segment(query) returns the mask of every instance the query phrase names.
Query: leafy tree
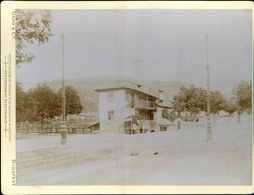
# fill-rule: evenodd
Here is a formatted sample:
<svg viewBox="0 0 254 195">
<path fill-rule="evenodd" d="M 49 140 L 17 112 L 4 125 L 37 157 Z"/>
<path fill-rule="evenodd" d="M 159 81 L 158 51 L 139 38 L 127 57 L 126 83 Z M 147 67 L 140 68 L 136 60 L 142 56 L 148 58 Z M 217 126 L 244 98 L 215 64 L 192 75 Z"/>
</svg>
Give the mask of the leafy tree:
<svg viewBox="0 0 254 195">
<path fill-rule="evenodd" d="M 187 102 L 187 110 L 195 115 L 196 114 L 200 113 L 200 111 L 204 111 L 206 107 L 206 92 L 205 90 L 201 88 L 197 88 L 193 85 L 192 85 L 189 90 L 189 98 Z"/>
<path fill-rule="evenodd" d="M 24 92 L 23 88 L 22 88 L 20 83 L 17 82 L 16 85 L 16 120 L 17 122 L 34 121 L 36 120 L 36 118 L 33 112 L 34 112 L 34 102 L 32 98 L 28 92 Z"/>
<path fill-rule="evenodd" d="M 222 110 L 225 103 L 225 99 L 223 95 L 222 96 L 221 92 L 217 91 L 211 91 L 210 100 L 211 109 L 210 110 L 212 114 L 214 114 L 218 113 L 218 111 Z"/>
<path fill-rule="evenodd" d="M 40 120 L 41 122 L 41 133 L 42 131 L 43 123 L 44 119 L 51 119 L 55 117 L 55 116 L 59 116 L 61 114 L 59 108 L 59 106 L 56 100 L 57 100 L 57 94 L 49 87 L 47 85 L 43 84 L 44 85 L 39 85 L 35 88 L 28 91 L 28 95 L 32 100 L 33 109 L 32 111 L 30 120 Z"/>
<path fill-rule="evenodd" d="M 201 112 L 202 111 L 207 111 L 207 91 L 202 88 L 198 87 L 198 88 L 191 84 L 190 88 L 181 87 L 180 90 L 177 95 L 174 96 L 173 101 L 173 109 L 178 112 L 189 112 L 195 116 L 191 116 L 189 117 L 194 119 L 192 120 L 196 120 L 196 119 L 195 115 Z M 221 92 L 217 91 L 211 91 L 210 94 L 210 101 L 211 113 L 215 114 L 219 111 L 223 109 L 224 104 L 225 100 Z"/>
<path fill-rule="evenodd" d="M 233 90 L 233 94 L 235 99 L 235 102 L 237 106 L 238 120 L 239 123 L 240 121 L 240 116 L 244 111 L 252 109 L 252 83 L 250 80 L 249 82 L 245 81 L 241 81 Z"/>
<path fill-rule="evenodd" d="M 45 43 L 49 41 L 49 39 L 52 35 L 51 28 L 52 18 L 51 14 L 52 15 L 51 11 L 47 10 L 29 10 L 20 9 L 16 10 L 16 31 L 15 35 L 16 43 L 16 64 L 19 65 L 22 63 L 29 63 L 33 60 L 35 56 L 31 53 L 27 53 L 24 49 L 25 48 L 27 43 L 29 44 L 33 44 L 36 42 L 40 45 Z"/>
<path fill-rule="evenodd" d="M 195 119 L 195 115 L 201 111 L 204 111 L 206 107 L 206 92 L 205 90 L 201 88 L 197 88 L 193 85 L 191 85 L 190 88 L 181 87 L 179 92 L 178 93 L 178 94 L 173 97 L 173 109 L 178 112 L 185 112 L 187 111 L 194 115 L 193 119 L 194 117 Z"/>
<path fill-rule="evenodd" d="M 83 110 L 83 105 L 81 104 L 81 100 L 76 89 L 74 87 L 70 86 L 66 86 L 65 88 L 66 104 L 66 116 L 69 115 L 76 114 L 80 114 Z M 58 95 L 58 107 L 61 108 L 62 96 L 62 90 L 61 88 L 58 92 L 57 97 Z"/>
<path fill-rule="evenodd" d="M 229 125 L 230 123 L 230 117 L 231 117 L 233 113 L 237 111 L 237 107 L 233 100 L 233 98 L 229 99 L 227 99 L 224 101 L 223 110 L 229 114 L 228 116 L 229 118 Z"/>
<path fill-rule="evenodd" d="M 220 91 L 211 91 L 210 94 L 210 111 L 213 115 L 214 124 L 215 126 L 215 114 L 219 112 L 221 109 L 222 111 L 225 102 L 225 98 L 223 96 Z"/>
<path fill-rule="evenodd" d="M 237 107 L 233 100 L 234 99 L 226 99 L 223 106 L 223 110 L 229 114 L 230 117 L 234 112 L 236 112 L 237 111 Z"/>
<path fill-rule="evenodd" d="M 248 109 L 252 108 L 252 83 L 250 80 L 249 82 L 245 81 L 241 81 L 233 90 L 233 94 L 235 98 L 237 106 L 242 110 L 244 111 Z"/>
<path fill-rule="evenodd" d="M 16 85 L 16 121 L 19 122 L 24 122 L 25 120 L 25 114 L 24 116 L 25 108 L 25 98 L 26 94 L 23 90 L 23 88 L 22 88 L 20 83 L 17 82 Z"/>
<path fill-rule="evenodd" d="M 223 95 L 222 95 L 220 91 L 214 90 L 216 91 L 211 91 L 210 94 L 210 111 L 213 115 L 214 124 L 215 126 L 215 114 L 219 112 L 221 109 L 222 111 L 225 104 L 225 99 Z"/>
<path fill-rule="evenodd" d="M 187 104 L 186 106 L 187 99 L 187 95 L 188 89 L 182 86 L 179 91 L 178 94 L 173 97 L 173 109 L 178 112 L 180 113 L 183 112 L 188 111 L 186 110 L 187 108 L 186 109 Z"/>
</svg>

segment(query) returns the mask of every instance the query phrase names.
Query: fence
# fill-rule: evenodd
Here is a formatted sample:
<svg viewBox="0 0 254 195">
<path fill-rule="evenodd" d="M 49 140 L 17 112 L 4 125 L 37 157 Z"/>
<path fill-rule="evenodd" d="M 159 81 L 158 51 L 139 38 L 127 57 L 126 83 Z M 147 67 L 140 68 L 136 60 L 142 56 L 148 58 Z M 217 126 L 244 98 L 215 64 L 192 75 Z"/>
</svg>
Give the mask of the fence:
<svg viewBox="0 0 254 195">
<path fill-rule="evenodd" d="M 212 127 L 214 127 L 224 125 L 237 124 L 238 122 L 237 114 L 232 117 L 215 117 L 211 116 L 211 123 Z M 200 117 L 198 122 L 187 122 L 180 120 L 180 129 L 186 129 L 193 128 L 204 127 L 207 125 L 207 121 L 206 117 Z M 241 118 L 240 123 L 251 122 L 252 118 L 252 115 L 248 115 L 244 114 L 240 116 L 242 117 Z M 169 129 L 177 129 L 177 124 L 178 120 L 174 121 L 174 125 L 170 125 Z"/>
<path fill-rule="evenodd" d="M 181 124 L 181 128 L 180 126 L 181 129 L 194 128 L 202 127 L 206 126 L 206 122 L 202 121 L 203 122 L 188 122 L 182 121 Z"/>
<path fill-rule="evenodd" d="M 16 132 L 19 133 L 60 133 L 61 131 L 61 123 L 57 122 L 47 123 L 45 122 L 41 129 L 41 124 L 39 123 L 33 123 L 25 122 L 23 123 L 17 123 L 16 126 Z M 84 134 L 97 133 L 101 132 L 98 130 L 94 130 L 92 131 L 89 127 L 93 124 L 85 123 L 67 123 L 68 133 L 79 133 Z M 211 119 L 212 126 L 222 125 L 226 125 L 238 123 L 237 115 L 234 116 L 229 118 L 230 117 L 216 117 L 214 120 L 212 116 Z M 180 120 L 180 129 L 187 129 L 192 128 L 205 127 L 207 122 L 205 118 L 199 118 L 199 122 L 187 122 Z M 143 124 L 142 124 L 145 129 L 149 129 L 154 126 L 154 123 L 148 120 L 142 120 Z M 248 122 L 252 121 L 252 115 L 242 115 L 241 118 L 241 123 Z M 177 122 L 179 121 L 174 121 L 173 123 L 169 125 L 168 129 L 178 129 Z"/>
<path fill-rule="evenodd" d="M 16 124 L 16 132 L 19 133 L 60 133 L 61 131 L 61 123 L 44 123 L 41 129 L 41 123 L 33 123 L 25 122 L 23 123 L 21 122 Z M 93 131 L 88 127 L 92 124 L 76 123 L 68 123 L 67 125 L 68 133 L 74 133 L 72 134 L 79 133 L 87 134 L 92 133 L 99 133 L 99 131 L 97 130 L 93 130 Z"/>
</svg>

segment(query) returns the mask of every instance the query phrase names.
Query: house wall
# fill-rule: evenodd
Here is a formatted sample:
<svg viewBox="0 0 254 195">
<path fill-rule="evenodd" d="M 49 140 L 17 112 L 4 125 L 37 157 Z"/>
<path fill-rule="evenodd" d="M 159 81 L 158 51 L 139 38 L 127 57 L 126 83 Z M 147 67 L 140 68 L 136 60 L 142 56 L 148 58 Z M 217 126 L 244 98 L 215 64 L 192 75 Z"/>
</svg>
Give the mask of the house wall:
<svg viewBox="0 0 254 195">
<path fill-rule="evenodd" d="M 125 132 L 124 127 L 124 118 L 131 115 L 135 114 L 135 108 L 130 108 L 129 106 L 131 102 L 126 100 L 126 92 L 128 92 L 134 95 L 134 101 L 138 101 L 141 94 L 147 101 L 149 99 L 147 95 L 132 90 L 124 89 L 120 89 L 118 90 L 108 90 L 104 92 L 99 92 L 99 109 L 100 125 L 100 129 L 101 133 L 106 132 L 114 132 L 123 133 Z M 156 130 L 157 128 L 155 121 L 156 120 L 142 120 L 145 125 L 146 129 L 152 130 L 150 129 Z M 110 102 L 108 100 L 108 92 L 111 92 L 109 91 L 114 92 L 114 101 Z M 108 112 L 110 111 L 114 111 L 114 120 L 109 120 L 108 117 Z M 154 115 L 154 119 L 156 119 L 155 114 L 156 116 L 156 112 Z M 147 110 L 143 110 L 144 113 Z"/>
<path fill-rule="evenodd" d="M 121 90 L 115 90 L 109 91 L 115 93 L 114 94 L 114 100 L 111 102 L 108 101 L 108 91 L 99 93 L 99 107 L 100 125 L 100 129 L 102 133 L 105 132 L 116 132 L 123 133 L 124 131 L 123 120 L 125 112 L 126 113 L 128 102 L 125 101 L 125 90 L 123 89 Z M 114 114 L 114 119 L 109 121 L 108 116 L 108 112 L 113 110 Z"/>
<path fill-rule="evenodd" d="M 142 112 L 151 113 L 153 113 L 153 120 L 143 119 L 141 119 L 141 124 L 142 128 L 148 130 L 148 131 L 153 130 L 157 131 L 155 130 L 157 129 L 156 122 L 156 116 L 155 118 L 156 112 L 154 111 L 142 109 Z M 150 99 L 148 95 L 133 91 L 129 90 L 128 92 L 132 93 L 133 95 L 134 93 L 134 101 L 138 101 L 140 98 L 141 95 L 144 99 L 148 101 Z M 140 110 L 136 108 L 136 110 L 140 112 L 141 114 L 141 111 Z M 155 103 L 155 98 L 154 101 Z"/>
<path fill-rule="evenodd" d="M 148 131 L 155 130 L 156 130 L 156 125 L 155 120 L 143 120 L 141 121 L 142 127 L 142 128 Z"/>
</svg>

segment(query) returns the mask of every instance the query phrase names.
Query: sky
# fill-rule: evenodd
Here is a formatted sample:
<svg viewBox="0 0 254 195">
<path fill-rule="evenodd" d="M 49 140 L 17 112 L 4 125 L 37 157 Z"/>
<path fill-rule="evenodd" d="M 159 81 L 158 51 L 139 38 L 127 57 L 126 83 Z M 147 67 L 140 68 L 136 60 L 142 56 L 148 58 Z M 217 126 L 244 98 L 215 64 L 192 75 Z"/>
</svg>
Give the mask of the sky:
<svg viewBox="0 0 254 195">
<path fill-rule="evenodd" d="M 163 10 L 53 10 L 53 21 L 51 27 L 53 35 L 49 42 L 43 45 L 27 45 L 27 51 L 34 53 L 36 57 L 30 64 L 23 64 L 16 70 L 17 81 L 24 83 L 37 83 L 50 80 L 61 79 L 62 55 L 62 46 L 61 33 L 65 34 L 64 49 L 65 79 L 86 78 L 101 75 L 121 75 L 141 80 L 178 81 L 188 82 L 197 86 L 206 88 L 206 67 L 208 62 L 210 69 L 210 90 L 219 90 L 227 94 L 242 80 L 252 80 L 252 31 L 251 10 L 173 10 L 165 9 Z M 205 41 L 208 34 L 208 42 Z"/>
</svg>

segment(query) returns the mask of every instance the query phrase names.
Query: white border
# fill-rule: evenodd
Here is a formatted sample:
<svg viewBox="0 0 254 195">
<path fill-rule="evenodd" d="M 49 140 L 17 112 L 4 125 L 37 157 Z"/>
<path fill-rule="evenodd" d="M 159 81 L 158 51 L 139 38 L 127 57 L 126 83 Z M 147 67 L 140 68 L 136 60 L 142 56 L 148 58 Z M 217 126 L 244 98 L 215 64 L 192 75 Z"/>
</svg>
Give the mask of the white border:
<svg viewBox="0 0 254 195">
<path fill-rule="evenodd" d="M 5 57 L 11 55 L 12 64 L 11 75 L 12 73 L 11 92 L 11 118 L 15 119 L 15 66 L 15 41 L 12 37 L 12 12 L 16 9 L 97 9 L 249 9 L 253 10 L 253 6 L 252 2 L 242 2 L 238 1 L 232 2 L 209 2 L 201 1 L 194 2 L 186 1 L 176 2 L 154 1 L 144 2 L 146 1 L 118 2 L 66 2 L 68 1 L 60 2 L 32 2 L 4 1 L 1 5 L 1 59 L 1 103 L 2 107 L 1 112 L 1 127 L 3 127 L 4 116 L 3 111 L 4 99 L 2 96 L 4 93 L 4 72 L 3 70 Z M 16 143 L 15 120 L 12 120 L 11 129 L 11 141 L 8 140 L 8 135 L 5 139 L 5 132 L 3 128 L 1 128 L 1 160 L 1 179 L 2 193 L 5 194 L 84 194 L 104 194 L 106 193 L 129 194 L 133 193 L 138 194 L 142 193 L 151 194 L 168 193 L 181 194 L 207 194 L 205 193 L 214 194 L 229 193 L 237 194 L 250 193 L 254 192 L 253 180 L 254 179 L 252 175 L 252 186 L 185 186 L 181 185 L 175 186 L 112 186 L 32 186 L 16 186 L 12 185 L 12 160 L 16 158 Z M 253 13 L 252 11 L 252 29 L 253 27 Z"/>
</svg>

